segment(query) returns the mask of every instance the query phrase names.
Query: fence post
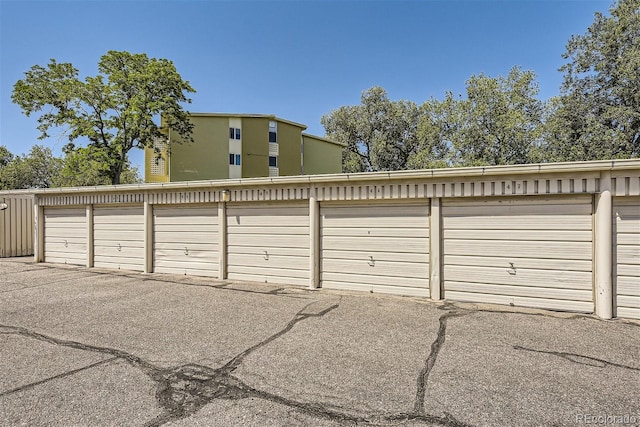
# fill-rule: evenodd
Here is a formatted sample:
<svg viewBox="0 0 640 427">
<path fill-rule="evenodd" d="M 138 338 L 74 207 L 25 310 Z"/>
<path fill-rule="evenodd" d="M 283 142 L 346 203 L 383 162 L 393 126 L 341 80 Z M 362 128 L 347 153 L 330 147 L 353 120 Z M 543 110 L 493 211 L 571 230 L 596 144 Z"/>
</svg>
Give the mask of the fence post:
<svg viewBox="0 0 640 427">
<path fill-rule="evenodd" d="M 227 278 L 227 226 L 226 205 L 225 201 L 222 200 L 218 202 L 219 242 L 219 273 L 218 279 L 223 280 Z"/>
<path fill-rule="evenodd" d="M 316 289 L 320 287 L 320 222 L 320 207 L 316 197 L 316 189 L 311 187 L 309 197 L 309 213 L 310 253 L 309 264 L 310 274 L 309 289 Z"/>
<path fill-rule="evenodd" d="M 601 173 L 600 182 L 600 193 L 595 195 L 594 256 L 595 286 L 595 309 L 596 315 L 603 319 L 611 319 L 613 316 L 613 294 L 612 265 L 613 260 L 612 213 L 611 173 L 608 171 Z"/>
<path fill-rule="evenodd" d="M 429 228 L 430 232 L 430 257 L 429 261 L 430 275 L 430 298 L 434 300 L 442 300 L 442 295 L 441 289 L 442 285 L 442 276 L 441 272 L 442 258 L 442 235 L 441 212 L 441 198 L 431 198 L 430 211 L 430 224 Z"/>
</svg>

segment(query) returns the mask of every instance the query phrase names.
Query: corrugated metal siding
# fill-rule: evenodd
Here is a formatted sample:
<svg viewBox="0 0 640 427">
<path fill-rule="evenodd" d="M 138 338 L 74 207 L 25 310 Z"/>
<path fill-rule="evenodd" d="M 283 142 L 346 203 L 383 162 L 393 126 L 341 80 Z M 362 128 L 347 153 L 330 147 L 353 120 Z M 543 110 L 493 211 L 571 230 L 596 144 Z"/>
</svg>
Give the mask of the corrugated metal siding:
<svg viewBox="0 0 640 427">
<path fill-rule="evenodd" d="M 589 312 L 593 312 L 592 269 L 592 210 L 591 197 L 556 197 L 552 198 L 513 198 L 462 200 L 443 200 L 443 233 L 444 297 L 448 299 Z"/>
<path fill-rule="evenodd" d="M 144 258 L 145 254 L 144 241 L 144 212 L 143 207 L 94 207 L 94 266 L 105 268 L 144 271 Z"/>
<path fill-rule="evenodd" d="M 402 204 L 360 205 L 343 205 L 321 205 L 321 286 L 325 288 L 363 290 L 409 295 L 429 296 L 429 205 Z"/>
<path fill-rule="evenodd" d="M 7 208 L 0 211 L 0 257 L 12 257 L 33 255 L 33 244 L 34 240 L 33 232 L 34 228 L 33 209 L 33 196 L 0 196 L 0 203 L 6 204 Z"/>
<path fill-rule="evenodd" d="M 153 268 L 154 272 L 217 277 L 219 266 L 219 243 L 217 206 L 197 207 L 179 207 L 154 207 L 154 237 Z"/>
<path fill-rule="evenodd" d="M 44 208 L 44 262 L 80 265 L 87 265 L 87 234 L 88 236 L 86 211 L 84 207 L 82 208 Z"/>
<path fill-rule="evenodd" d="M 280 283 L 306 286 L 309 281 L 309 211 L 308 204 L 297 204 L 284 203 L 273 205 L 253 205 L 247 206 L 229 205 L 227 209 L 228 251 L 227 258 L 229 279 Z"/>
<path fill-rule="evenodd" d="M 614 273 L 616 306 L 617 312 L 616 316 L 621 317 L 640 319 L 640 198 L 634 197 L 614 198 L 614 226 L 615 230 L 614 237 Z"/>
</svg>

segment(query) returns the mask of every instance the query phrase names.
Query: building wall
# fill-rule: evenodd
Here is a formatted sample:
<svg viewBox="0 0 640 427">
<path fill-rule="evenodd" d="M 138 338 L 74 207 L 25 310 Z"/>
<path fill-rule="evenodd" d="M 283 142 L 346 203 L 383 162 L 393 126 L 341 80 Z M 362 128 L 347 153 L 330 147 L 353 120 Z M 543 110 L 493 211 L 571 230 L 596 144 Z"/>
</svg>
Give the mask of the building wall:
<svg viewBox="0 0 640 427">
<path fill-rule="evenodd" d="M 292 176 L 304 174 L 337 173 L 341 172 L 341 160 L 342 146 L 326 140 L 301 133 L 305 126 L 270 116 L 194 114 L 190 119 L 194 125 L 193 142 L 184 142 L 175 132 L 169 136 L 172 142 L 170 147 L 171 153 L 167 154 L 166 147 L 160 147 L 162 153 L 158 161 L 153 148 L 145 149 L 145 182 L 152 183 L 237 178 L 247 178 L 277 176 Z M 277 126 L 277 144 L 269 144 L 269 122 L 275 122 Z M 241 153 L 241 165 L 230 165 L 229 153 Z M 229 137 L 229 127 L 241 128 L 241 140 Z M 277 155 L 277 168 L 269 167 L 269 157 L 274 155 L 274 150 Z M 302 137 L 307 140 L 307 152 L 303 159 Z M 308 164 L 303 167 L 303 161 Z"/>
<path fill-rule="evenodd" d="M 33 234 L 34 228 L 33 209 L 34 203 L 34 199 L 33 195 L 18 194 L 8 194 L 4 195 L 0 194 L 0 257 L 12 257 L 33 255 L 34 251 L 34 238 Z"/>
<path fill-rule="evenodd" d="M 264 177 L 268 176 L 268 158 L 269 154 L 268 149 L 268 129 L 269 118 L 252 117 L 242 119 L 242 128 L 243 132 L 242 141 L 243 177 L 247 178 L 256 177 Z"/>
<path fill-rule="evenodd" d="M 172 143 L 169 165 L 170 175 L 170 182 L 183 181 L 219 179 L 229 178 L 228 150 L 229 146 L 229 119 L 225 117 L 195 117 L 190 118 L 194 125 L 193 142 Z M 172 135 L 172 141 L 182 141 L 179 137 Z"/>
<path fill-rule="evenodd" d="M 302 175 L 301 164 L 301 128 L 285 122 L 278 122 L 277 134 L 279 147 L 278 166 L 280 176 Z"/>
<path fill-rule="evenodd" d="M 317 138 L 304 134 L 303 139 L 304 143 L 303 148 L 304 175 L 309 175 L 335 173 L 342 173 L 342 152 L 344 147 L 338 144 L 327 142 Z"/>
</svg>

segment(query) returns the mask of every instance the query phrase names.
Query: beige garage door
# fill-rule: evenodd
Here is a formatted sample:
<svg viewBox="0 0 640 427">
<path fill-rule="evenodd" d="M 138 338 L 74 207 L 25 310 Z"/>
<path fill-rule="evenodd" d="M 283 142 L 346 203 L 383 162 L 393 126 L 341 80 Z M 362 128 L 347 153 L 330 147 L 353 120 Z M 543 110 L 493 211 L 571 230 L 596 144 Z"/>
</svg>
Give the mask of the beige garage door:
<svg viewBox="0 0 640 427">
<path fill-rule="evenodd" d="M 617 310 L 616 316 L 621 317 L 640 319 L 640 198 L 634 197 L 614 198 L 614 239 L 615 251 L 614 269 L 616 306 Z"/>
<path fill-rule="evenodd" d="M 80 265 L 87 265 L 87 238 L 88 234 L 87 225 L 86 211 L 84 207 L 81 208 L 44 208 L 44 262 Z"/>
<path fill-rule="evenodd" d="M 212 206 L 204 207 L 173 207 L 154 207 L 153 211 L 154 223 L 154 254 L 153 258 L 154 272 L 214 277 L 218 277 L 219 263 L 219 241 L 217 207 Z"/>
<path fill-rule="evenodd" d="M 553 309 L 593 312 L 592 273 L 592 212 L 591 197 L 526 198 L 506 198 L 461 200 L 443 200 L 443 230 L 444 298 L 454 300 L 507 304 Z"/>
<path fill-rule="evenodd" d="M 94 266 L 102 268 L 144 271 L 144 223 L 143 207 L 94 207 Z"/>
<path fill-rule="evenodd" d="M 328 204 L 321 207 L 321 285 L 324 288 L 360 290 L 408 295 L 429 296 L 429 209 L 427 204 L 334 205 Z"/>
<path fill-rule="evenodd" d="M 270 205 L 262 204 L 247 206 L 228 206 L 227 211 L 228 246 L 227 265 L 229 279 L 280 283 L 306 286 L 309 282 L 309 225 L 308 204 L 283 204 Z"/>
</svg>

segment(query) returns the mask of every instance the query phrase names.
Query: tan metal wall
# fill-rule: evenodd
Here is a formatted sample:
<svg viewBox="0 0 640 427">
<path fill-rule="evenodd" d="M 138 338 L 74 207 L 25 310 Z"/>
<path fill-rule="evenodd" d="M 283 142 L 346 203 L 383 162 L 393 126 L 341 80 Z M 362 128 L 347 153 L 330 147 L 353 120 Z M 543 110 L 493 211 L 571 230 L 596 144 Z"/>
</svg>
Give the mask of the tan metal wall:
<svg viewBox="0 0 640 427">
<path fill-rule="evenodd" d="M 0 205 L 4 207 L 6 205 L 5 209 L 0 210 L 0 257 L 15 257 L 33 255 L 34 251 L 34 199 L 33 195 L 0 195 Z"/>
<path fill-rule="evenodd" d="M 158 206 L 153 209 L 153 249 L 153 272 L 215 277 L 218 277 L 219 255 L 219 244 L 217 206 L 196 207 L 192 206 Z"/>
<path fill-rule="evenodd" d="M 640 319 L 640 197 L 619 197 L 614 199 L 614 216 L 613 220 L 614 232 L 614 281 L 616 316 L 621 317 Z"/>
<path fill-rule="evenodd" d="M 250 206 L 230 205 L 227 209 L 228 250 L 227 258 L 229 279 L 258 281 L 300 285 L 307 285 L 309 281 L 309 212 L 308 205 L 299 203 L 281 203 L 279 204 L 254 204 Z"/>
<path fill-rule="evenodd" d="M 429 297 L 429 206 L 425 204 L 388 203 L 382 204 L 328 204 L 321 206 L 321 261 L 321 286 L 325 288 L 359 290 Z"/>
<path fill-rule="evenodd" d="M 571 196 L 567 197 L 505 198 L 491 198 L 471 200 L 452 199 L 443 202 L 443 233 L 444 295 L 445 299 L 589 312 L 594 310 L 592 282 L 592 198 L 588 196 Z"/>
<path fill-rule="evenodd" d="M 614 315 L 636 317 L 637 293 L 637 224 L 631 217 L 640 194 L 640 159 L 593 162 L 333 175 L 247 179 L 87 188 L 37 190 L 36 199 L 38 217 L 36 261 L 41 261 L 47 208 L 83 207 L 87 213 L 88 244 L 87 265 L 154 271 L 153 211 L 165 207 L 179 211 L 179 205 L 217 206 L 218 269 L 211 265 L 210 274 L 222 279 L 252 280 L 311 286 L 340 287 L 443 298 L 591 312 L 608 319 Z M 369 254 L 364 272 L 360 255 L 380 248 L 380 253 Z M 113 214 L 109 227 L 101 218 L 106 209 Z M 174 238 L 172 251 L 189 240 Z M 409 215 L 411 206 L 423 206 L 414 216 Z M 407 232 L 404 228 L 415 220 L 420 223 Z M 200 221 L 196 218 L 185 219 L 184 226 Z M 420 247 L 406 253 L 421 238 Z M 373 235 L 381 237 L 379 242 L 367 240 Z M 403 241 L 416 235 L 416 242 Z M 107 253 L 115 248 L 123 254 Z M 207 269 L 215 257 L 208 257 Z M 621 207 L 617 219 L 613 211 Z"/>
<path fill-rule="evenodd" d="M 44 208 L 44 262 L 83 265 L 87 265 L 88 231 L 86 209 L 83 207 L 59 208 Z"/>
<path fill-rule="evenodd" d="M 96 207 L 93 212 L 93 219 L 94 229 L 93 233 L 94 245 L 94 266 L 104 268 L 130 270 L 145 271 L 145 229 L 143 207 Z"/>
</svg>

